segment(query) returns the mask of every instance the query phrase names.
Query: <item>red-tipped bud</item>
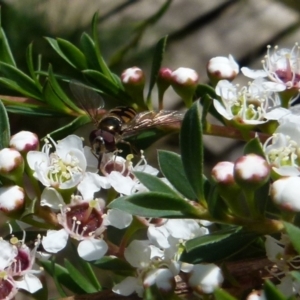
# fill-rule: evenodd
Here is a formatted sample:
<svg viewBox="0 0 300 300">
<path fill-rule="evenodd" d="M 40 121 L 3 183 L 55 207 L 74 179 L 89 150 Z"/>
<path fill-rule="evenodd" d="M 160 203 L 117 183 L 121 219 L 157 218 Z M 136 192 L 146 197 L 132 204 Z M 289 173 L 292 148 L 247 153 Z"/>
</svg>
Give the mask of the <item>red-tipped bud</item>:
<svg viewBox="0 0 300 300">
<path fill-rule="evenodd" d="M 236 160 L 234 167 L 234 176 L 237 183 L 244 189 L 256 189 L 265 184 L 269 180 L 270 174 L 270 167 L 266 160 L 260 156 L 253 154 L 249 154 L 244 156 L 243 156 Z"/>
<path fill-rule="evenodd" d="M 287 211 L 296 212 L 300 212 L 300 188 L 299 190 L 300 182 L 300 177 L 292 176 L 294 177 L 285 177 L 277 180 L 272 184 L 270 194 L 273 201 L 282 209 Z"/>
<path fill-rule="evenodd" d="M 215 182 L 221 185 L 230 187 L 231 186 L 235 185 L 234 172 L 234 165 L 232 162 L 224 161 L 216 164 L 212 170 L 211 175 Z"/>
<path fill-rule="evenodd" d="M 121 76 L 121 80 L 124 87 L 126 91 L 139 106 L 143 107 L 144 103 L 144 98 L 143 93 L 145 82 L 145 77 L 143 72 L 140 68 L 136 67 L 132 67 L 125 70 L 123 72 Z"/>
<path fill-rule="evenodd" d="M 33 133 L 28 131 L 21 131 L 11 137 L 10 142 L 10 147 L 13 148 L 22 153 L 26 153 L 30 151 L 38 150 L 39 148 L 39 140 L 36 134 Z"/>
<path fill-rule="evenodd" d="M 140 68 L 136 67 L 132 67 L 123 71 L 121 75 L 121 80 L 124 86 L 144 86 L 145 81 L 145 77 L 143 72 Z"/>
<path fill-rule="evenodd" d="M 1 187 L 0 190 L 0 210 L 7 214 L 9 214 L 17 211 L 18 210 L 23 208 L 25 199 L 24 189 L 16 185 L 13 186 L 5 187 Z"/>
<path fill-rule="evenodd" d="M 214 85 L 220 80 L 222 79 L 226 79 L 230 81 L 231 81 L 236 77 L 239 72 L 239 66 L 234 59 L 232 55 L 229 55 L 229 57 L 220 57 L 222 56 L 211 58 L 209 61 L 207 65 L 207 72 L 208 76 Z"/>
<path fill-rule="evenodd" d="M 0 151 L 0 173 L 1 175 L 10 179 L 14 181 L 17 181 L 22 177 L 24 169 L 24 161 L 21 155 L 17 150 L 9 148 L 5 148 Z"/>
<path fill-rule="evenodd" d="M 180 67 L 181 68 L 179 68 L 172 72 L 171 82 L 172 86 L 175 91 L 184 101 L 186 105 L 186 106 L 190 107 L 192 103 L 192 99 L 198 83 L 199 77 L 196 71 L 192 69 Z"/>
<path fill-rule="evenodd" d="M 172 70 L 168 68 L 161 68 L 158 74 L 156 82 L 158 90 L 159 104 L 159 110 L 162 110 L 163 108 L 163 98 L 164 94 L 167 89 L 171 84 L 172 78 Z"/>
</svg>

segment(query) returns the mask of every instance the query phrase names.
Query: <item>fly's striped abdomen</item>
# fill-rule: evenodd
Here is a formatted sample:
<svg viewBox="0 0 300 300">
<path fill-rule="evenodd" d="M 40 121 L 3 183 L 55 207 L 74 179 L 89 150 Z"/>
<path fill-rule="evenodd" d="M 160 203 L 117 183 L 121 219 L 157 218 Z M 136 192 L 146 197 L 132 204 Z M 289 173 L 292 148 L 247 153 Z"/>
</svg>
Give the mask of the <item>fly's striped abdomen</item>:
<svg viewBox="0 0 300 300">
<path fill-rule="evenodd" d="M 119 106 L 110 110 L 107 116 L 108 117 L 116 116 L 116 117 L 120 118 L 123 123 L 127 123 L 131 121 L 136 115 L 136 111 L 133 108 L 124 106 Z"/>
</svg>

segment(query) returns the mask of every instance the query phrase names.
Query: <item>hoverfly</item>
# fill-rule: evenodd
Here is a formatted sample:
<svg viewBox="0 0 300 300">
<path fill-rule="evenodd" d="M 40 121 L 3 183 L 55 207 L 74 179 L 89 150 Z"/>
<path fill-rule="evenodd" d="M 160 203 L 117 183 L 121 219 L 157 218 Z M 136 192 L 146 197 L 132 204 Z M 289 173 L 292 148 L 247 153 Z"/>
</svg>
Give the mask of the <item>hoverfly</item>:
<svg viewBox="0 0 300 300">
<path fill-rule="evenodd" d="M 70 81 L 70 88 L 74 96 L 74 102 L 88 114 L 96 129 L 91 132 L 89 136 L 89 140 L 91 145 L 92 151 L 98 159 L 100 165 L 102 157 L 104 153 L 113 152 L 117 150 L 117 144 L 124 141 L 125 139 L 138 134 L 139 132 L 156 127 L 181 122 L 184 114 L 177 111 L 158 111 L 160 112 L 149 111 L 137 113 L 133 108 L 125 106 L 118 106 L 110 110 L 99 120 L 99 112 L 104 106 L 104 101 L 102 97 L 89 87 L 76 81 Z"/>
</svg>

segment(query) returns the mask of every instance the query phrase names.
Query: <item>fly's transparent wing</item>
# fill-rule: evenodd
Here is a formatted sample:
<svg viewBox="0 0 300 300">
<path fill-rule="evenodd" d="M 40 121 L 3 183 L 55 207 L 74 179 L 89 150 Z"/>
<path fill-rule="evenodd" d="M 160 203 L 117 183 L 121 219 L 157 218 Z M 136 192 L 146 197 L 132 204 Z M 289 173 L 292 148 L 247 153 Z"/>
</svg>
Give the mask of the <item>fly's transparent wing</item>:
<svg viewBox="0 0 300 300">
<path fill-rule="evenodd" d="M 74 103 L 79 107 L 85 111 L 96 124 L 98 122 L 97 117 L 99 113 L 99 110 L 104 107 L 104 102 L 103 98 L 92 89 L 89 87 L 77 81 L 72 80 L 69 84 L 70 88 L 71 91 L 74 97 Z"/>
<path fill-rule="evenodd" d="M 143 112 L 137 114 L 132 121 L 123 125 L 122 130 L 122 137 L 125 138 L 132 136 L 144 130 L 150 129 L 155 127 L 171 125 L 174 123 L 180 123 L 183 119 L 184 113 L 177 111 L 167 111 L 163 110 L 158 112 L 151 111 Z"/>
</svg>

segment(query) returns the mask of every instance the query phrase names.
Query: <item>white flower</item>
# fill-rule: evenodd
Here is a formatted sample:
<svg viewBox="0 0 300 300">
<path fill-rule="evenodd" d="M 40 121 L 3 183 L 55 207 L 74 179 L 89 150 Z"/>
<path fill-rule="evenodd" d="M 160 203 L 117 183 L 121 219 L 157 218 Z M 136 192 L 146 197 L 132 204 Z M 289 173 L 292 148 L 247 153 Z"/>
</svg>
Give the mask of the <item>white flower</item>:
<svg viewBox="0 0 300 300">
<path fill-rule="evenodd" d="M 299 47 L 297 43 L 292 49 L 283 48 L 278 50 L 278 46 L 273 47 L 275 52 L 271 53 L 271 46 L 267 46 L 267 54 L 262 62 L 263 66 L 263 70 L 252 70 L 248 68 L 243 68 L 241 69 L 244 75 L 251 78 L 267 77 L 274 82 L 281 86 L 282 90 L 293 88 L 297 90 L 300 88 L 300 81 L 299 83 L 300 75 L 300 69 L 299 62 L 300 56 Z"/>
<path fill-rule="evenodd" d="M 77 249 L 79 256 L 88 261 L 100 259 L 108 251 L 108 246 L 102 238 L 103 233 L 109 225 L 122 229 L 130 225 L 132 220 L 132 216 L 124 212 L 116 210 L 109 210 L 107 214 L 104 213 L 105 205 L 104 201 L 101 199 L 85 199 L 80 196 L 72 196 L 71 203 L 67 205 L 63 203 L 63 198 L 54 188 L 44 189 L 41 199 L 41 205 L 45 205 L 56 211 L 60 210 L 57 216 L 58 222 L 64 228 L 57 231 L 55 230 L 47 230 L 47 237 L 43 237 L 42 243 L 45 250 L 51 253 L 56 253 L 63 249 L 66 245 L 69 237 L 73 238 L 79 241 L 79 244 Z"/>
<path fill-rule="evenodd" d="M 41 151 L 30 151 L 27 155 L 27 160 L 30 167 L 34 172 L 34 176 L 46 187 L 52 187 L 62 189 L 69 189 L 74 187 L 80 183 L 87 176 L 94 176 L 88 174 L 86 171 L 88 165 L 92 165 L 97 166 L 98 162 L 96 158 L 91 155 L 87 158 L 93 159 L 93 162 L 88 163 L 85 154 L 86 152 L 82 144 L 82 140 L 77 136 L 71 135 L 56 143 L 51 139 L 52 142 L 55 147 L 55 152 L 50 153 L 52 146 L 47 140 Z M 97 177 L 98 181 L 99 190 L 101 186 L 107 189 L 107 183 L 101 181 L 100 176 Z M 96 166 L 94 171 L 97 171 Z"/>
<path fill-rule="evenodd" d="M 213 291 L 223 283 L 224 279 L 222 272 L 220 268 L 214 264 L 198 264 L 193 266 L 189 272 L 189 278 L 188 283 L 190 287 L 191 287 L 198 292 L 208 294 L 212 293 Z"/>
<path fill-rule="evenodd" d="M 223 79 L 233 80 L 237 75 L 239 72 L 239 66 L 235 60 L 234 59 L 232 55 L 229 55 L 228 58 L 222 56 L 214 57 L 210 59 L 207 65 L 207 72 L 210 78 Z"/>
<path fill-rule="evenodd" d="M 138 191 L 145 190 L 145 188 L 137 179 L 133 174 L 134 171 L 138 171 L 147 173 L 153 175 L 157 175 L 159 171 L 148 164 L 142 152 L 141 157 L 139 162 L 134 166 L 131 161 L 133 156 L 129 155 L 127 156 L 126 160 L 123 158 L 110 153 L 104 155 L 100 167 L 102 172 L 105 176 L 109 184 L 119 193 L 123 195 L 130 195 Z"/>
<path fill-rule="evenodd" d="M 208 233 L 208 229 L 199 225 L 197 221 L 190 219 L 168 219 L 164 220 L 162 225 L 154 225 L 150 224 L 148 228 L 147 234 L 150 241 L 155 245 L 160 248 L 165 249 L 169 249 L 170 253 L 175 254 L 178 248 L 178 244 L 193 238 L 204 235 Z"/>
<path fill-rule="evenodd" d="M 136 276 L 131 276 L 127 277 L 122 281 L 114 286 L 112 290 L 116 293 L 127 296 L 135 292 L 141 297 L 143 296 L 144 288 L 154 285 L 156 285 L 158 289 L 165 292 L 171 291 L 175 285 L 175 281 L 174 277 L 179 273 L 179 268 L 177 264 L 169 260 L 165 260 L 163 251 L 156 247 L 150 244 L 149 240 L 133 240 L 124 251 L 124 257 L 132 266 L 136 268 Z"/>
<path fill-rule="evenodd" d="M 300 127 L 298 122 L 293 118 L 285 118 L 282 122 L 277 128 L 272 137 L 267 140 L 263 146 L 263 149 L 267 160 L 272 167 L 273 170 L 278 174 L 282 176 L 298 176 L 300 173 L 299 167 L 298 158 L 300 151 Z"/>
<path fill-rule="evenodd" d="M 280 282 L 277 287 L 287 298 L 293 295 L 300 295 L 300 286 L 299 282 L 295 281 L 289 273 L 291 271 L 299 268 L 300 256 L 293 254 L 290 250 L 290 242 L 289 238 L 286 234 L 282 234 L 280 240 L 275 239 L 270 236 L 266 236 L 265 244 L 266 252 L 268 259 L 276 264 L 277 269 L 272 267 L 267 269 L 271 275 L 279 280 Z"/>
<path fill-rule="evenodd" d="M 10 142 L 10 146 L 20 152 L 27 152 L 31 150 L 37 150 L 39 146 L 39 140 L 36 134 L 33 133 L 28 131 L 21 131 L 11 137 Z"/>
<path fill-rule="evenodd" d="M 218 113 L 228 120 L 234 120 L 243 124 L 254 125 L 261 124 L 266 122 L 265 115 L 270 109 L 279 105 L 280 103 L 280 97 L 274 92 L 279 91 L 274 87 L 265 86 L 265 81 L 262 79 L 257 79 L 250 83 L 248 87 L 244 86 L 241 88 L 227 80 L 220 80 L 215 88 L 217 95 L 221 97 L 222 104 L 215 98 L 213 102 Z"/>
</svg>

